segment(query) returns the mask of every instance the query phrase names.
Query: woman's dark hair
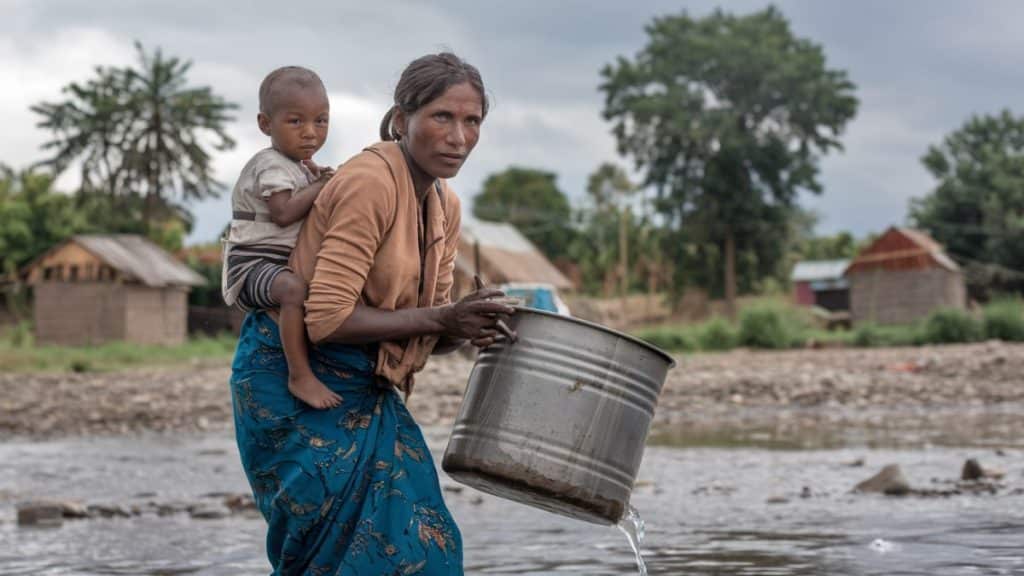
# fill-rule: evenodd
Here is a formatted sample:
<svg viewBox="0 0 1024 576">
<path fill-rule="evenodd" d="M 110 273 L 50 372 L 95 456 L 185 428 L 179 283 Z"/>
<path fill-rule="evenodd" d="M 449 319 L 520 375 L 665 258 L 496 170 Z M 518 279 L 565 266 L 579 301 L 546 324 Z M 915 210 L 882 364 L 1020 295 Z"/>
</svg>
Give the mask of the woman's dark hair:
<svg viewBox="0 0 1024 576">
<path fill-rule="evenodd" d="M 386 141 L 396 141 L 401 138 L 392 125 L 392 119 L 397 108 L 409 116 L 441 95 L 452 86 L 467 82 L 479 93 L 482 101 L 482 117 L 486 117 L 488 110 L 488 100 L 481 77 L 477 68 L 459 58 L 454 54 L 446 52 L 420 57 L 409 64 L 403 72 L 395 89 L 394 104 L 384 116 L 380 126 L 380 138 Z"/>
</svg>

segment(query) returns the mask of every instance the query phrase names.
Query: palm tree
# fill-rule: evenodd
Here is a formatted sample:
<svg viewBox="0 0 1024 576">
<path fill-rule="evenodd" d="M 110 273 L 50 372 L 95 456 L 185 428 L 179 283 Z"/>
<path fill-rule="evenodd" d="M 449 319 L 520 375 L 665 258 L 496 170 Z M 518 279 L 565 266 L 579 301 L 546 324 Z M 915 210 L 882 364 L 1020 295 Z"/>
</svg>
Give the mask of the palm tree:
<svg viewBox="0 0 1024 576">
<path fill-rule="evenodd" d="M 219 97 L 208 87 L 188 87 L 186 78 L 192 62 L 163 55 L 160 49 L 149 55 L 137 41 L 138 68 L 97 68 L 95 77 L 81 84 L 72 82 L 62 91 L 70 97 L 57 103 L 42 102 L 30 108 L 43 117 L 38 126 L 53 132 L 53 138 L 42 147 L 55 153 L 43 163 L 59 174 L 78 161 L 81 169 L 81 192 L 102 190 L 115 198 L 136 195 L 143 197 L 142 228 L 148 230 L 151 222 L 161 214 L 175 214 L 174 207 L 220 194 L 224 186 L 213 178 L 209 146 L 218 151 L 230 150 L 236 143 L 226 132 L 225 125 L 233 119 L 228 113 L 238 106 Z"/>
</svg>

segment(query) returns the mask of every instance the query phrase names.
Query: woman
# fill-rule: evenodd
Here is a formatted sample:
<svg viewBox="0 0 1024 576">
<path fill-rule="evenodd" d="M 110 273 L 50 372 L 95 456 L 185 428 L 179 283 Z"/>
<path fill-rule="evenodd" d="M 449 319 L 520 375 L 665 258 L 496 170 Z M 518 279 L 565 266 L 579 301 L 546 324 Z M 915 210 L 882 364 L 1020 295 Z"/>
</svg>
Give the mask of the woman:
<svg viewBox="0 0 1024 576">
<path fill-rule="evenodd" d="M 451 305 L 450 300 L 460 220 L 460 200 L 441 180 L 455 176 L 476 144 L 488 104 L 478 70 L 453 55 L 445 53 L 417 58 L 403 73 L 395 91 L 395 104 L 381 122 L 381 140 L 346 162 L 323 189 L 305 223 L 290 262 L 309 287 L 305 320 L 311 341 L 310 362 L 317 377 L 343 398 L 340 407 L 323 411 L 309 409 L 286 392 L 287 369 L 275 321 L 264 312 L 246 317 L 233 365 L 232 387 L 237 439 L 242 461 L 260 510 L 268 522 L 267 551 L 275 574 L 381 575 L 385 574 L 462 575 L 461 536 L 443 501 L 434 465 L 419 429 L 407 411 L 398 392 L 411 393 L 414 373 L 422 368 L 430 354 L 453 350 L 467 340 L 482 348 L 496 341 L 496 322 L 514 310 L 487 299 L 501 292 L 480 290 Z"/>
</svg>

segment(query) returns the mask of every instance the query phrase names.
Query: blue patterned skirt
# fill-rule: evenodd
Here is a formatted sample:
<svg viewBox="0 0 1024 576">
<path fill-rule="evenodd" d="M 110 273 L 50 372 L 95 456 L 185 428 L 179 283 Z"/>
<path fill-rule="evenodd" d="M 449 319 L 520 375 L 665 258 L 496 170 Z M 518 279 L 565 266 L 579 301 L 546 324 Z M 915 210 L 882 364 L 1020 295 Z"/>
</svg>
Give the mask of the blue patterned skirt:
<svg viewBox="0 0 1024 576">
<path fill-rule="evenodd" d="M 420 431 L 396 391 L 374 385 L 374 359 L 359 347 L 334 344 L 311 347 L 310 362 L 316 376 L 344 399 L 336 409 L 313 411 L 287 391 L 287 368 L 276 322 L 260 310 L 245 317 L 233 364 L 231 384 L 237 442 L 242 462 L 258 507 L 268 524 L 267 551 L 274 575 L 399 575 L 446 576 L 463 574 L 461 535 L 444 503 L 434 463 Z"/>
</svg>

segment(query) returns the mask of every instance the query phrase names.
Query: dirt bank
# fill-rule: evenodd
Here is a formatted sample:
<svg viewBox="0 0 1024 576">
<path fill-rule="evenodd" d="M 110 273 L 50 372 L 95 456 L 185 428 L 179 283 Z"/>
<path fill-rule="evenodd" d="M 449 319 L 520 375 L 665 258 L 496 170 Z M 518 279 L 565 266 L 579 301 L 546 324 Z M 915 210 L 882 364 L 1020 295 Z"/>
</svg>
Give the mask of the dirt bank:
<svg viewBox="0 0 1024 576">
<path fill-rule="evenodd" d="M 657 409 L 654 427 L 662 428 L 690 420 L 707 422 L 739 417 L 752 411 L 845 407 L 844 414 L 886 406 L 907 409 L 957 409 L 1024 402 L 1024 346 L 994 342 L 969 345 L 892 349 L 808 350 L 777 352 L 734 351 L 729 353 L 682 356 L 668 378 Z M 230 372 L 227 362 L 101 374 L 0 374 L 0 435 L 39 437 L 155 431 L 225 429 L 231 427 L 231 409 L 227 383 Z M 472 363 L 457 356 L 435 358 L 420 375 L 409 407 L 422 425 L 446 425 L 455 417 Z"/>
</svg>

